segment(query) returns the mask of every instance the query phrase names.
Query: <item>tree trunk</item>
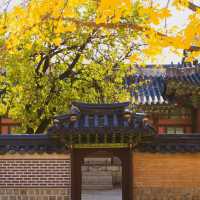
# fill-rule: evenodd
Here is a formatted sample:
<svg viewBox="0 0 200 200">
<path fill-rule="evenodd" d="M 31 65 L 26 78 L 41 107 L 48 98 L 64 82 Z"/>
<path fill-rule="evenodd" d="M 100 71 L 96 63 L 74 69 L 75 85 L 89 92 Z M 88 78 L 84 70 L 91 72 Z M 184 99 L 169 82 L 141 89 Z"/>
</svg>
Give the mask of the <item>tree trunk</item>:
<svg viewBox="0 0 200 200">
<path fill-rule="evenodd" d="M 50 119 L 44 118 L 41 122 L 39 126 L 35 132 L 36 134 L 43 133 L 44 133 L 44 132 L 47 128 L 50 122 Z"/>
</svg>

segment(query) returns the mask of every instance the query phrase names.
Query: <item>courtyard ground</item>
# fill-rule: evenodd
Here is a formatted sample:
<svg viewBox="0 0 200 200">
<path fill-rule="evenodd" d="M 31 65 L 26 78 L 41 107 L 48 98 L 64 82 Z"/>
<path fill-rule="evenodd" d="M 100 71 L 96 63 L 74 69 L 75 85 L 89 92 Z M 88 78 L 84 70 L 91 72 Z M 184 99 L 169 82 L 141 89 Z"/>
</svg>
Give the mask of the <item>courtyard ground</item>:
<svg viewBox="0 0 200 200">
<path fill-rule="evenodd" d="M 82 196 L 81 200 L 122 200 L 122 196 L 121 189 L 114 189 L 112 190 L 97 190 L 99 191 L 93 190 L 85 190 L 82 192 Z"/>
</svg>

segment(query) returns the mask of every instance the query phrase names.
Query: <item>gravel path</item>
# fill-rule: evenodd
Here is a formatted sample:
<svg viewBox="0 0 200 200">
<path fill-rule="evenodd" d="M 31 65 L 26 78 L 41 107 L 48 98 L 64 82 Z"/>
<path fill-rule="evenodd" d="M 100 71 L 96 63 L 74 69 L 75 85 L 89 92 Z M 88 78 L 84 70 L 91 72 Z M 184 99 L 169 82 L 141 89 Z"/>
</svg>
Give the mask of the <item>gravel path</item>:
<svg viewBox="0 0 200 200">
<path fill-rule="evenodd" d="M 88 190 L 86 192 L 86 190 L 82 192 L 82 196 L 81 200 L 122 200 L 122 196 L 121 189 L 115 189 L 111 190 L 105 190 L 107 191 L 101 190 L 103 191 L 99 190 L 98 191 Z"/>
</svg>

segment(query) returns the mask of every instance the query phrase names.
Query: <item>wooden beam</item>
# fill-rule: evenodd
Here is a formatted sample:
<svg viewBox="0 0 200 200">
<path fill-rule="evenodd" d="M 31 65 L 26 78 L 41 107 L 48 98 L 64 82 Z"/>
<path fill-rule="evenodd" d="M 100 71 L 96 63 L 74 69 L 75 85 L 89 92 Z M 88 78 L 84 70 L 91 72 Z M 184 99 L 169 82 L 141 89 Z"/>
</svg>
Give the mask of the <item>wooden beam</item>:
<svg viewBox="0 0 200 200">
<path fill-rule="evenodd" d="M 109 143 L 104 143 L 100 144 L 74 144 L 73 147 L 78 149 L 85 148 L 128 148 L 129 146 L 129 144 L 127 143 L 111 143 L 113 144 Z"/>
</svg>

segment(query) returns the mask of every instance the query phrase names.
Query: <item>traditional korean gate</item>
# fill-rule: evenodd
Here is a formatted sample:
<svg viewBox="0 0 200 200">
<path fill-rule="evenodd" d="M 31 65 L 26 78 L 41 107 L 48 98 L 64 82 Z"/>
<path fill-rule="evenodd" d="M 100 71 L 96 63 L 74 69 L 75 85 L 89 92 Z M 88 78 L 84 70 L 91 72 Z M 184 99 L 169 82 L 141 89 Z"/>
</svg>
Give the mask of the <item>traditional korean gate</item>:
<svg viewBox="0 0 200 200">
<path fill-rule="evenodd" d="M 105 104 L 89 104 L 74 102 L 70 113 L 56 118 L 55 124 L 49 131 L 49 135 L 60 144 L 71 149 L 72 163 L 72 200 L 81 200 L 81 185 L 82 181 L 81 166 L 85 158 L 98 152 L 102 152 L 102 156 L 118 157 L 120 159 L 122 168 L 122 200 L 132 200 L 133 187 L 132 174 L 133 167 L 132 166 L 132 149 L 131 147 L 138 143 L 138 141 L 142 141 L 142 137 L 152 136 L 152 130 L 147 128 L 144 124 L 142 117 L 139 115 L 133 115 L 128 108 L 129 104 L 128 102 L 123 103 Z M 107 200 L 106 198 L 101 200 Z"/>
<path fill-rule="evenodd" d="M 130 149 L 128 148 L 100 148 L 96 147 L 98 148 L 74 148 L 72 151 L 72 200 L 81 200 L 81 184 L 82 180 L 81 170 L 81 166 L 83 162 L 84 158 L 85 158 L 91 155 L 95 155 L 96 153 L 101 154 L 102 157 L 106 157 L 111 156 L 117 157 L 121 160 L 122 166 L 122 200 L 131 200 L 132 198 L 132 193 L 133 189 L 132 182 L 132 154 Z"/>
</svg>

